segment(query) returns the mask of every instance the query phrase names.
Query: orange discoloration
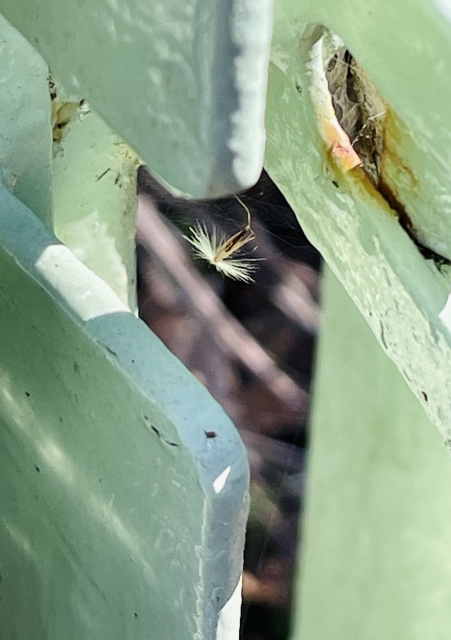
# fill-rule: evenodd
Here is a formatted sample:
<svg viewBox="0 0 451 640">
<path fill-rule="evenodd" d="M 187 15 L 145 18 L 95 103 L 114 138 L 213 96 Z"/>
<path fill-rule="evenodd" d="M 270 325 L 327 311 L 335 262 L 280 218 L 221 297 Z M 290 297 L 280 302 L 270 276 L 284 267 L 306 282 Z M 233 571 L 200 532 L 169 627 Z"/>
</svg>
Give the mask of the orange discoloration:
<svg viewBox="0 0 451 640">
<path fill-rule="evenodd" d="M 407 139 L 409 134 L 404 128 L 401 121 L 391 109 L 387 109 L 384 136 L 384 143 L 381 161 L 381 177 L 385 182 L 389 182 L 392 190 L 396 189 L 397 184 L 402 185 L 405 190 L 416 191 L 419 185 L 418 179 L 411 168 L 405 161 L 399 150 L 405 148 L 411 141 Z"/>
<path fill-rule="evenodd" d="M 358 166 L 362 163 L 361 159 L 352 146 L 349 136 L 343 130 L 335 116 L 328 119 L 323 119 L 319 120 L 319 127 L 321 136 L 326 144 L 331 150 L 332 155 L 336 158 L 340 167 L 343 171 L 347 172 Z"/>
</svg>

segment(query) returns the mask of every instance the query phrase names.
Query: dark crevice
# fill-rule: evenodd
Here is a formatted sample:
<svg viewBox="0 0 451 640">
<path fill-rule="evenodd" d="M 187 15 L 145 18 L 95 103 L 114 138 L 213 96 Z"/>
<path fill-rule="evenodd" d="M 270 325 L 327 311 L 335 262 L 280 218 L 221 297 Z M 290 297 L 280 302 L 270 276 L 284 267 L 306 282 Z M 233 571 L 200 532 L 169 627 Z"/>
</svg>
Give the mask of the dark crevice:
<svg viewBox="0 0 451 640">
<path fill-rule="evenodd" d="M 179 446 L 178 445 L 178 443 L 173 442 L 168 439 L 161 431 L 154 426 L 150 425 L 151 428 L 158 437 L 166 444 L 175 447 Z"/>
<path fill-rule="evenodd" d="M 382 196 L 392 210 L 396 212 L 399 222 L 401 226 L 418 249 L 423 257 L 428 260 L 433 260 L 440 266 L 445 265 L 450 265 L 451 261 L 443 256 L 435 252 L 421 243 L 416 236 L 415 228 L 413 224 L 410 216 L 405 207 L 396 197 L 392 190 L 384 181 L 382 177 L 381 177 L 378 184 L 376 187 L 378 191 Z"/>
</svg>

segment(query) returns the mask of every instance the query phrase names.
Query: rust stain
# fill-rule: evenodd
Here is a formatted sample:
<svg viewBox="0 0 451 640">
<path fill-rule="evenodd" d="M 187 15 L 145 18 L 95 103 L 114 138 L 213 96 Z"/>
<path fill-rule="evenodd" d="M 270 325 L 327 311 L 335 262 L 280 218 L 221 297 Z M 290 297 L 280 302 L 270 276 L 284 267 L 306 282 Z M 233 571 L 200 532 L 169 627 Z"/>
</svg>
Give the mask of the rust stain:
<svg viewBox="0 0 451 640">
<path fill-rule="evenodd" d="M 332 183 L 344 189 L 348 187 L 352 195 L 364 195 L 395 218 L 424 257 L 435 261 L 439 264 L 451 264 L 451 261 L 425 246 L 419 239 L 419 231 L 404 201 L 406 193 L 417 196 L 422 184 L 407 161 L 411 152 L 415 152 L 415 142 L 405 124 L 382 98 L 366 73 L 347 49 L 343 46 L 328 63 L 326 75 L 329 90 L 330 104 L 325 98 L 317 107 L 319 132 L 325 145 L 327 164 L 333 176 Z"/>
<path fill-rule="evenodd" d="M 399 151 L 408 132 L 404 130 L 401 122 L 392 109 L 387 108 L 386 125 L 384 132 L 382 154 L 380 158 L 380 171 L 377 184 L 362 165 L 346 170 L 329 147 L 325 149 L 328 167 L 336 179 L 332 182 L 338 183 L 342 189 L 346 189 L 346 183 L 352 182 L 350 191 L 354 196 L 357 192 L 362 197 L 369 198 L 388 214 L 394 216 L 425 259 L 434 260 L 438 265 L 451 264 L 451 261 L 425 246 L 418 240 L 416 227 L 396 188 L 397 183 L 402 183 L 404 187 L 416 192 L 419 186 L 419 181 L 412 169 L 405 161 Z M 347 177 L 347 181 L 343 181 L 344 173 Z"/>
<path fill-rule="evenodd" d="M 406 138 L 409 134 L 398 117 L 393 110 L 387 107 L 387 111 L 385 123 L 384 140 L 381 162 L 381 169 L 377 189 L 392 210 L 396 212 L 399 222 L 425 259 L 433 260 L 439 264 L 451 264 L 451 261 L 427 247 L 418 240 L 418 231 L 406 207 L 403 203 L 398 189 L 401 184 L 404 191 L 408 190 L 416 192 L 420 184 L 418 178 L 399 152 L 399 148 L 406 148 Z"/>
<path fill-rule="evenodd" d="M 393 110 L 387 107 L 386 113 L 383 146 L 383 150 L 381 160 L 381 174 L 387 182 L 389 171 L 395 170 L 395 175 L 391 177 L 394 182 L 398 179 L 409 189 L 413 191 L 417 191 L 419 184 L 419 180 L 411 168 L 398 151 L 405 146 L 406 139 L 409 135 L 403 126 L 402 122 L 398 117 Z"/>
</svg>

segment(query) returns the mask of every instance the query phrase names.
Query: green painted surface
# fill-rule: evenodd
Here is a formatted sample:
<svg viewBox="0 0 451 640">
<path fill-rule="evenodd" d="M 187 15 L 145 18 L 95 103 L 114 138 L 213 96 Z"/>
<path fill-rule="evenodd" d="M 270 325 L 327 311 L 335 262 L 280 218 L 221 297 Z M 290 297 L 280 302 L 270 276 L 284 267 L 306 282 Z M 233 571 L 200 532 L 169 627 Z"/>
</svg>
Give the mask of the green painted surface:
<svg viewBox="0 0 451 640">
<path fill-rule="evenodd" d="M 179 0 L 171 2 L 164 0 L 93 0 L 87 3 L 75 0 L 1 0 L 0 10 L 13 25 L 20 30 L 44 57 L 55 76 L 68 92 L 87 99 L 110 126 L 131 145 L 151 169 L 174 187 L 197 197 L 221 194 L 249 186 L 257 180 L 262 165 L 264 148 L 264 112 L 272 17 L 270 0 Z"/>
<path fill-rule="evenodd" d="M 446 441 L 451 439 L 451 377 L 448 373 L 451 360 L 451 285 L 450 268 L 425 259 L 398 221 L 397 215 L 369 182 L 361 169 L 343 172 L 321 138 L 313 98 L 320 93 L 319 81 L 311 69 L 311 49 L 321 35 L 320 25 L 324 25 L 340 36 L 377 85 L 381 93 L 403 123 L 399 137 L 393 128 L 388 131 L 388 141 L 400 156 L 399 169 L 412 163 L 412 171 L 419 183 L 414 189 L 401 177 L 398 183 L 409 190 L 409 198 L 403 190 L 397 195 L 414 217 L 422 215 L 418 224 L 428 236 L 431 224 L 445 245 L 451 237 L 449 222 L 449 111 L 451 83 L 447 81 L 451 59 L 451 26 L 437 8 L 442 5 L 424 0 L 372 3 L 349 0 L 342 2 L 303 0 L 276 0 L 272 62 L 270 70 L 267 116 L 268 140 L 265 163 L 271 175 L 295 209 L 305 230 L 354 300 L 388 355 L 392 358 Z M 420 91 L 417 78 L 425 78 Z M 415 197 L 419 210 L 410 205 Z"/>
<path fill-rule="evenodd" d="M 52 221 L 51 181 L 52 143 L 52 129 L 48 88 L 48 67 L 28 42 L 0 16 L 0 152 L 1 180 L 16 196 L 24 202 L 45 222 L 50 226 Z"/>
<path fill-rule="evenodd" d="M 449 114 L 448 106 L 451 100 L 451 10 L 446 0 L 408 0 L 368 2 L 349 0 L 337 3 L 332 0 L 278 0 L 276 4 L 277 12 L 274 61 L 280 70 L 291 75 L 291 90 L 302 72 L 306 47 L 312 40 L 313 25 L 322 25 L 334 33 L 338 34 L 374 82 L 396 117 L 387 123 L 385 164 L 387 182 L 406 207 L 417 229 L 419 235 L 431 248 L 451 259 L 451 203 L 447 195 L 451 189 L 451 177 L 448 168 L 451 157 Z M 305 78 L 299 84 L 306 89 Z M 418 78 L 422 78 L 420 91 Z"/>
<path fill-rule="evenodd" d="M 61 132 L 61 140 L 55 142 L 55 154 L 53 169 L 54 229 L 59 239 L 66 244 L 79 259 L 110 285 L 123 302 L 136 309 L 135 220 L 137 203 L 137 174 L 138 158 L 116 134 L 84 103 L 80 108 L 76 103 L 73 115 Z M 64 101 L 59 100 L 59 111 L 64 110 Z"/>
<path fill-rule="evenodd" d="M 2 18 L 0 22 L 0 71 L 3 89 L 0 93 L 0 163 L 3 182 L 8 189 L 34 211 L 82 261 L 107 282 L 130 308 L 136 310 L 135 218 L 137 203 L 136 179 L 138 158 L 105 124 L 87 105 L 68 101 L 59 90 L 49 88 L 49 75 L 47 65 L 26 40 Z"/>
<path fill-rule="evenodd" d="M 309 468 L 308 495 L 297 600 L 299 605 L 293 640 L 425 640 L 448 640 L 451 625 L 451 464 L 443 443 L 396 369 L 380 348 L 357 309 L 333 275 L 327 274 L 323 296 L 323 316 L 313 417 L 312 447 Z"/>
<path fill-rule="evenodd" d="M 233 425 L 205 390 L 113 293 L 111 289 L 73 256 L 25 207 L 2 187 L 0 193 L 0 422 L 1 511 L 0 522 L 1 572 L 0 636 L 9 640 L 115 639 L 214 638 L 219 616 L 224 627 L 223 609 L 236 589 L 241 569 L 247 501 L 248 472 L 244 447 Z M 215 430 L 216 438 L 207 438 L 205 432 Z M 236 626 L 239 610 L 232 607 Z M 224 633 L 220 640 L 235 637 Z"/>
</svg>

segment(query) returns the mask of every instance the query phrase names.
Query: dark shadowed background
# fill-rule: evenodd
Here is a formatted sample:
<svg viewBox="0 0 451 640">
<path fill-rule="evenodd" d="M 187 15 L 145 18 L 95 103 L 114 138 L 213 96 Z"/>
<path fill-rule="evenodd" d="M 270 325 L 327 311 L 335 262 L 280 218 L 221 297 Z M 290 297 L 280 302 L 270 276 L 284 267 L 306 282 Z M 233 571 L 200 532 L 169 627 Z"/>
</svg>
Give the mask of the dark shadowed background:
<svg viewBox="0 0 451 640">
<path fill-rule="evenodd" d="M 139 313 L 145 322 L 209 390 L 230 416 L 241 434 L 247 449 L 251 471 L 251 503 L 244 560 L 242 638 L 246 640 L 283 640 L 288 637 L 293 580 L 300 543 L 298 528 L 304 493 L 309 409 L 313 363 L 319 316 L 320 256 L 308 241 L 286 200 L 264 171 L 254 188 L 240 195 L 242 202 L 249 208 L 256 239 L 241 252 L 259 260 L 253 283 L 247 284 L 223 278 L 213 267 L 192 257 L 189 244 L 184 238 L 196 221 L 205 223 L 208 229 L 231 236 L 246 224 L 246 211 L 235 197 L 206 202 L 188 201 L 172 196 L 142 166 L 139 173 L 140 198 L 137 241 Z"/>
</svg>

